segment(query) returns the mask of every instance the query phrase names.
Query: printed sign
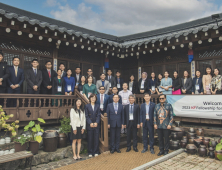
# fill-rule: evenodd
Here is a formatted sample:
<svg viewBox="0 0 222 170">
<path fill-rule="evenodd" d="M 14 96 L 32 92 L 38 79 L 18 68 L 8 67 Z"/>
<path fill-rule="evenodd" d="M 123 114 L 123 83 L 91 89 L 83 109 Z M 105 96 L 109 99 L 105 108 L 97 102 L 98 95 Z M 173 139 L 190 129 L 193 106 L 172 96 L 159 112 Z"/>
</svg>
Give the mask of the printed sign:
<svg viewBox="0 0 222 170">
<path fill-rule="evenodd" d="M 57 72 L 57 59 L 54 59 L 53 65 L 53 69 Z"/>
<path fill-rule="evenodd" d="M 191 75 L 193 79 L 195 76 L 195 61 L 192 61 L 191 64 Z"/>
<path fill-rule="evenodd" d="M 138 81 L 141 77 L 141 67 L 138 67 Z"/>
</svg>

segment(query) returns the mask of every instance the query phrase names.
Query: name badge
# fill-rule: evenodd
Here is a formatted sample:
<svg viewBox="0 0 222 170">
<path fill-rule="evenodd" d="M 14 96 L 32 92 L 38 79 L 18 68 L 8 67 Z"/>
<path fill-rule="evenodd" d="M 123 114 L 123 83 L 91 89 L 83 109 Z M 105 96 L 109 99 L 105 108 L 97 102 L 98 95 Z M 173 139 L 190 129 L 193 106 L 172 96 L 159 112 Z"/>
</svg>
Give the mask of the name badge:
<svg viewBox="0 0 222 170">
<path fill-rule="evenodd" d="M 100 109 L 103 109 L 104 108 L 103 104 L 100 104 Z"/>
<path fill-rule="evenodd" d="M 117 111 L 115 111 L 115 114 L 117 114 Z"/>
<path fill-rule="evenodd" d="M 111 88 L 111 83 L 109 83 L 109 87 Z"/>
<path fill-rule="evenodd" d="M 77 87 L 79 83 L 77 81 L 76 85 Z"/>
<path fill-rule="evenodd" d="M 133 120 L 133 114 L 131 112 L 129 115 L 129 120 Z"/>
<path fill-rule="evenodd" d="M 132 93 L 132 87 L 129 87 L 129 89 Z"/>
<path fill-rule="evenodd" d="M 150 114 L 146 113 L 146 119 L 149 119 L 149 115 Z"/>
<path fill-rule="evenodd" d="M 68 91 L 72 91 L 71 85 L 67 85 L 67 89 Z"/>
<path fill-rule="evenodd" d="M 151 89 L 153 91 L 155 91 L 155 86 L 152 86 Z"/>
<path fill-rule="evenodd" d="M 127 98 L 123 98 L 123 103 L 126 104 L 127 102 Z"/>
<path fill-rule="evenodd" d="M 120 84 L 117 84 L 117 88 L 120 88 Z"/>
<path fill-rule="evenodd" d="M 83 94 L 83 91 L 80 91 L 80 94 Z"/>
<path fill-rule="evenodd" d="M 144 87 L 144 84 L 141 84 L 141 89 L 145 88 Z"/>
<path fill-rule="evenodd" d="M 93 93 L 89 92 L 88 95 L 88 99 L 89 97 L 89 96 Z"/>
<path fill-rule="evenodd" d="M 195 85 L 195 89 L 198 90 L 199 90 L 199 85 Z"/>
<path fill-rule="evenodd" d="M 62 86 L 58 86 L 58 87 L 57 91 L 60 92 L 62 92 Z"/>
</svg>

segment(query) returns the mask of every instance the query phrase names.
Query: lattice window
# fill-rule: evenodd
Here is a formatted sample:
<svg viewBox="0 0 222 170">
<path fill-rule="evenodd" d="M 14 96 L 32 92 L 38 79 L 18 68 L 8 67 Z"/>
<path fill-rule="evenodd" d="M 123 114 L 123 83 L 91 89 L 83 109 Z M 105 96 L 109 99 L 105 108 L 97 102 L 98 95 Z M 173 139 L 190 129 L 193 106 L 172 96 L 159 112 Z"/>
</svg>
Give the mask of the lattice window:
<svg viewBox="0 0 222 170">
<path fill-rule="evenodd" d="M 201 72 L 201 73 L 203 76 L 206 72 L 206 67 L 208 66 L 212 67 L 212 60 L 206 60 L 204 61 L 199 61 L 198 64 L 199 67 L 198 67 Z"/>
<path fill-rule="evenodd" d="M 100 64 L 102 59 L 103 62 L 104 58 L 102 56 L 97 54 L 98 55 L 96 55 L 92 53 L 88 53 L 84 54 L 83 52 L 81 60 L 87 62 Z"/>
<path fill-rule="evenodd" d="M 184 74 L 184 72 L 186 69 L 191 77 L 191 64 L 189 63 L 179 63 L 179 77 L 182 78 Z"/>
<path fill-rule="evenodd" d="M 58 53 L 58 57 L 61 58 L 71 59 L 76 60 L 80 60 L 81 58 L 81 54 L 78 54 L 80 53 L 75 51 L 71 50 L 73 51 L 68 50 L 64 51 L 66 50 L 59 50 Z"/>
<path fill-rule="evenodd" d="M 100 69 L 101 67 L 97 65 L 93 65 L 93 74 L 96 78 L 96 80 L 99 80 L 100 78 L 100 73 L 101 73 Z"/>
<path fill-rule="evenodd" d="M 217 67 L 220 71 L 220 76 L 222 73 L 222 60 L 218 59 L 219 60 L 215 60 L 216 69 Z"/>
<path fill-rule="evenodd" d="M 162 55 L 158 55 L 154 54 L 156 55 L 143 56 L 142 60 L 143 58 L 143 64 L 146 65 L 150 65 L 159 63 L 163 63 L 164 61 L 164 57 Z"/>
<path fill-rule="evenodd" d="M 19 54 L 5 53 L 4 54 L 4 61 L 7 62 L 8 65 L 11 66 L 14 64 L 12 62 L 13 58 L 14 57 L 19 57 L 20 55 Z"/>
<path fill-rule="evenodd" d="M 202 51 L 197 54 L 198 56 L 198 58 L 208 58 L 212 57 L 221 56 L 222 54 L 222 49 L 210 49 Z"/>
<path fill-rule="evenodd" d="M 157 78 L 158 74 L 161 74 L 159 73 L 163 74 L 163 65 L 157 65 L 159 66 L 154 66 L 153 68 Z"/>
<path fill-rule="evenodd" d="M 0 47 L 3 49 L 15 50 L 18 51 L 19 49 L 19 47 L 10 43 L 2 43 L 1 42 Z"/>
</svg>

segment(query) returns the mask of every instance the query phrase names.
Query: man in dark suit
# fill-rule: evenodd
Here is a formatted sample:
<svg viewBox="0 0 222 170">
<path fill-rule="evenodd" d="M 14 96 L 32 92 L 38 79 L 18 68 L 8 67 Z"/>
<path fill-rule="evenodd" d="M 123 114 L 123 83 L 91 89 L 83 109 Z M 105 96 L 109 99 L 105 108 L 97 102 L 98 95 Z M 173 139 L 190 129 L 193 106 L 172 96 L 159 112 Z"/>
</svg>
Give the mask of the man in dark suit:
<svg viewBox="0 0 222 170">
<path fill-rule="evenodd" d="M 45 66 L 46 68 L 42 70 L 42 78 L 41 93 L 44 94 L 52 94 L 52 81 L 54 78 L 55 76 L 56 78 L 57 74 L 52 68 L 52 64 L 51 61 L 46 61 Z"/>
<path fill-rule="evenodd" d="M 60 63 L 59 68 L 62 72 L 61 77 L 62 78 L 67 76 L 67 74 L 65 70 L 65 66 L 64 63 Z"/>
<path fill-rule="evenodd" d="M 120 139 L 121 127 L 123 130 L 124 126 L 124 112 L 122 104 L 118 103 L 119 97 L 118 95 L 114 95 L 113 98 L 113 103 L 108 104 L 107 109 L 108 124 L 108 128 L 110 128 L 110 147 L 111 149 L 110 153 L 114 153 L 116 150 L 118 154 L 122 152 L 119 150 Z"/>
<path fill-rule="evenodd" d="M 3 61 L 3 54 L 4 53 L 0 52 L 0 93 L 6 93 L 7 80 L 9 76 L 8 68 L 6 67 L 8 67 L 6 62 Z M 4 99 L 2 97 L 0 100 L 0 105 L 2 105 L 2 107 L 4 103 Z"/>
<path fill-rule="evenodd" d="M 113 94 L 109 95 L 109 103 L 113 103 L 113 96 L 116 94 L 118 94 L 118 90 L 116 86 L 115 85 L 112 89 L 112 93 Z M 118 101 L 121 105 L 122 103 L 122 98 L 119 94 L 118 97 L 119 95 L 119 101 Z"/>
<path fill-rule="evenodd" d="M 7 80 L 9 86 L 8 89 L 8 93 L 13 94 L 20 94 L 21 90 L 20 88 L 24 80 L 24 73 L 23 69 L 19 67 L 20 61 L 19 57 L 15 56 L 17 57 L 13 57 L 13 66 L 8 67 L 9 74 L 9 78 Z M 17 103 L 16 99 L 8 99 L 7 103 L 9 108 L 12 100 L 13 102 L 13 107 L 16 107 Z"/>
<path fill-rule="evenodd" d="M 154 127 L 153 123 L 154 119 L 154 115 L 155 103 L 149 101 L 151 97 L 149 93 L 145 93 L 144 96 L 145 104 L 144 102 L 141 106 L 140 113 L 140 117 L 141 127 L 143 127 L 143 139 L 144 149 L 140 152 L 143 153 L 144 153 L 148 151 L 148 131 L 149 133 L 149 138 L 150 152 L 153 154 L 155 154 L 153 146 L 154 144 Z"/>
<path fill-rule="evenodd" d="M 80 67 L 76 67 L 74 76 L 73 76 L 75 79 L 76 85 L 77 87 L 79 83 L 80 85 L 81 81 L 81 73 L 80 75 L 81 71 Z"/>
<path fill-rule="evenodd" d="M 97 85 L 96 84 L 96 79 L 93 75 L 93 72 L 91 68 L 88 68 L 86 79 L 88 76 L 92 76 L 93 78 L 93 84 Z"/>
<path fill-rule="evenodd" d="M 105 90 L 105 87 L 104 86 L 100 86 L 99 88 L 99 92 L 101 93 L 97 94 L 97 98 L 96 105 L 97 103 L 100 107 L 100 110 L 101 114 L 107 113 L 106 112 L 107 106 L 109 102 L 109 96 L 106 94 L 104 94 Z"/>
<path fill-rule="evenodd" d="M 122 87 L 124 82 L 124 80 L 120 77 L 121 75 L 120 71 L 117 71 L 116 73 L 116 77 L 115 78 L 117 86 L 118 91 L 119 93 L 122 89 L 123 91 Z"/>
<path fill-rule="evenodd" d="M 110 92 L 115 85 L 116 87 L 116 81 L 115 77 L 112 76 L 112 72 L 111 69 L 108 69 L 107 74 L 108 74 L 105 79 L 106 80 L 110 81 L 109 82 L 109 90 Z"/>
<path fill-rule="evenodd" d="M 126 152 L 129 152 L 131 149 L 131 133 L 133 136 L 133 150 L 136 152 L 138 152 L 137 145 L 137 128 L 140 128 L 140 109 L 139 105 L 135 104 L 136 96 L 132 94 L 130 95 L 129 96 L 129 100 L 130 104 L 126 105 L 124 109 L 124 124 L 126 129 L 127 127 L 127 148 Z"/>
</svg>

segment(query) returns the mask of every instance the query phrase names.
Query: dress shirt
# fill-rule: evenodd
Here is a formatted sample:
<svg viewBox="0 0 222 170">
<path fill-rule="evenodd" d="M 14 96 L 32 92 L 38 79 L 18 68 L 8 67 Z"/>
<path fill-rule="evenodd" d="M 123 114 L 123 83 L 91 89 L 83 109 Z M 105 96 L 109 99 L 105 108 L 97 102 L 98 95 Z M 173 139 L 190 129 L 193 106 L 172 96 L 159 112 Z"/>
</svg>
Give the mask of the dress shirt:
<svg viewBox="0 0 222 170">
<path fill-rule="evenodd" d="M 81 81 L 78 79 L 80 78 L 78 73 L 77 75 L 76 73 L 77 82 Z"/>
<path fill-rule="evenodd" d="M 115 108 L 117 105 L 117 112 L 118 110 L 118 101 L 117 103 L 113 102 L 114 109 L 116 112 Z"/>
<path fill-rule="evenodd" d="M 112 76 L 108 76 L 108 80 L 110 83 L 111 79 Z"/>
<path fill-rule="evenodd" d="M 146 119 L 150 119 L 149 118 L 149 112 L 150 102 L 149 102 L 148 106 L 146 102 L 145 104 L 146 108 L 146 114 L 148 114 L 148 118 L 146 116 Z"/>
<path fill-rule="evenodd" d="M 91 105 L 94 112 L 94 109 L 95 105 Z"/>
<path fill-rule="evenodd" d="M 100 94 L 100 103 L 101 101 L 102 95 L 103 95 L 103 102 L 104 104 L 104 100 L 105 94 L 104 94 Z"/>
<path fill-rule="evenodd" d="M 37 76 L 37 68 L 34 68 L 32 66 L 34 73 L 36 73 Z M 36 72 L 35 71 L 36 71 Z"/>
<path fill-rule="evenodd" d="M 122 105 L 126 105 L 129 104 L 129 95 L 130 95 L 133 93 L 129 90 L 125 91 L 123 90 L 119 92 L 119 94 L 122 98 Z"/>
</svg>

